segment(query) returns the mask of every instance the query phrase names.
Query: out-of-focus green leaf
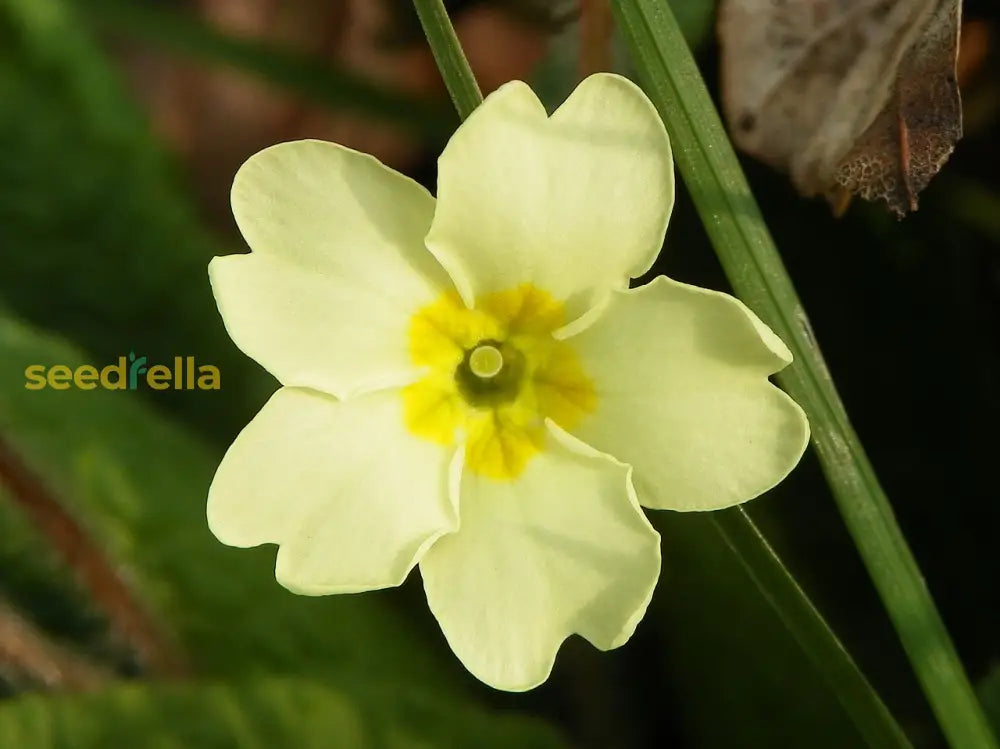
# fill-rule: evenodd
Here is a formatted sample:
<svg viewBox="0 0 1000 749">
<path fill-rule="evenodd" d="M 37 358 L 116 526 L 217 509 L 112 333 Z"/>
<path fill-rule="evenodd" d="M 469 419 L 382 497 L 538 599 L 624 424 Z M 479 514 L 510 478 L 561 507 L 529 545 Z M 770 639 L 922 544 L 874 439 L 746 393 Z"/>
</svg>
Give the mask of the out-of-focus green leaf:
<svg viewBox="0 0 1000 749">
<path fill-rule="evenodd" d="M 995 666 L 989 675 L 980 682 L 977 689 L 979 698 L 983 704 L 986 714 L 996 732 L 1000 733 L 1000 666 Z"/>
<path fill-rule="evenodd" d="M 970 180 L 951 178 L 947 194 L 951 213 L 960 220 L 983 234 L 995 242 L 1000 243 L 1000 193 L 994 191 L 980 183 Z"/>
<path fill-rule="evenodd" d="M 68 7 L 58 0 L 0 0 L 0 199 L 0 297 L 23 318 L 67 336 L 104 361 L 134 351 L 154 362 L 171 361 L 174 355 L 192 355 L 221 368 L 226 397 L 194 391 L 169 391 L 163 400 L 217 434 L 230 436 L 271 387 L 270 378 L 239 354 L 224 331 L 207 280 L 207 262 L 213 254 L 225 254 L 201 228 L 134 105 L 123 92 L 116 77 Z"/>
<path fill-rule="evenodd" d="M 382 594 L 312 598 L 295 596 L 276 584 L 273 573 L 274 547 L 240 550 L 224 547 L 209 534 L 204 514 L 206 493 L 221 453 L 154 412 L 134 391 L 25 389 L 25 368 L 32 364 L 64 364 L 73 368 L 88 361 L 74 348 L 0 316 L 0 429 L 89 531 L 96 542 L 134 584 L 140 599 L 173 631 L 199 673 L 215 675 L 265 671 L 307 673 L 319 676 L 362 672 L 394 679 L 441 683 L 433 654 L 422 647 L 418 634 Z M 11 556 L 20 539 L 0 532 L 0 558 Z"/>
<path fill-rule="evenodd" d="M 566 746 L 553 731 L 534 721 L 488 714 L 480 710 L 453 710 L 424 695 L 395 690 L 358 692 L 352 687 L 342 689 L 303 680 L 260 678 L 238 683 L 147 685 L 119 685 L 88 695 L 52 697 L 26 696 L 0 704 L 0 746 L 21 749 L 203 749 L 310 749 L 466 749 L 473 746 L 477 749 L 556 749 Z"/>
<path fill-rule="evenodd" d="M 696 49 L 708 40 L 712 30 L 716 12 L 717 0 L 669 0 L 670 7 L 681 30 L 690 47 Z"/>
</svg>

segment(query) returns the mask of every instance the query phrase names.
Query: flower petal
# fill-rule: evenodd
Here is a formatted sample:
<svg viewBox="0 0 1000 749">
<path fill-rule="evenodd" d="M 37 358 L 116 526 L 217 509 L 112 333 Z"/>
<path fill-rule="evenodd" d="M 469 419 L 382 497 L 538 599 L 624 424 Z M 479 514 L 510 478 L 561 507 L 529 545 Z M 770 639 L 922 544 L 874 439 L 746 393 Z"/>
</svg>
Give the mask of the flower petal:
<svg viewBox="0 0 1000 749">
<path fill-rule="evenodd" d="M 452 451 L 410 435 L 403 424 L 402 401 L 398 391 L 385 391 L 343 401 L 306 389 L 284 388 L 277 392 L 231 445 L 213 480 L 208 499 L 208 524 L 218 539 L 228 545 L 245 547 L 268 543 L 280 543 L 276 571 L 277 581 L 295 592 L 314 595 L 360 591 L 399 585 L 436 538 L 457 528 L 457 511 L 449 496 Z"/>
<path fill-rule="evenodd" d="M 603 650 L 619 647 L 630 637 L 647 606 L 660 571 L 659 537 L 641 512 L 631 487 L 628 468 L 557 432 L 516 481 L 498 481 L 467 471 L 462 475 L 460 532 L 439 539 L 419 563 L 429 604 L 453 650 L 475 676 L 496 688 L 518 691 L 534 688 L 548 677 L 561 642 L 575 632 Z"/>
<path fill-rule="evenodd" d="M 596 410 L 571 431 L 591 446 L 633 466 L 636 491 L 643 506 L 657 509 L 710 510 L 734 505 L 759 495 L 780 482 L 798 462 L 808 442 L 809 425 L 800 407 L 766 378 L 791 363 L 791 355 L 780 339 L 741 302 L 728 295 L 659 277 L 643 287 L 614 294 L 607 307 L 591 326 L 570 340 L 596 390 Z"/>
<path fill-rule="evenodd" d="M 270 147 L 247 160 L 235 178 L 232 195 L 234 216 L 253 253 L 213 259 L 210 269 L 213 291 L 231 337 L 241 349 L 287 385 L 311 387 L 342 397 L 354 392 L 412 379 L 413 368 L 407 349 L 406 331 L 411 314 L 452 286 L 445 273 L 422 244 L 434 211 L 434 199 L 420 186 L 370 157 L 328 142 L 299 141 Z"/>
<path fill-rule="evenodd" d="M 652 104 L 632 82 L 612 74 L 597 74 L 585 79 L 550 119 L 532 90 L 521 81 L 510 82 L 489 96 L 455 133 L 439 160 L 438 205 L 426 244 L 450 273 L 467 304 L 475 297 L 529 282 L 567 303 L 572 320 L 612 287 L 626 287 L 628 280 L 648 270 L 661 246 L 674 198 L 672 158 L 667 133 Z"/>
</svg>

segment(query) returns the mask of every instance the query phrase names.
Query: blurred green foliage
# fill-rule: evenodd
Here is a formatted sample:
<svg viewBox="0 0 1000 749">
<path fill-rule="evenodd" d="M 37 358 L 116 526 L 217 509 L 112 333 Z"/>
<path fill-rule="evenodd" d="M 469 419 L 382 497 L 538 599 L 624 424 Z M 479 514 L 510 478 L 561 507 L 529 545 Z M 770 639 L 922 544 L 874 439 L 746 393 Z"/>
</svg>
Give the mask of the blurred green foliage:
<svg viewBox="0 0 1000 749">
<path fill-rule="evenodd" d="M 394 690 L 370 691 L 362 696 L 308 680 L 270 677 L 234 681 L 154 685 L 119 685 L 93 694 L 53 697 L 27 696 L 0 708 L 0 746 L 39 749 L 106 749 L 122 747 L 153 749 L 292 747 L 299 749 L 430 749 L 466 749 L 472 745 L 479 749 L 558 749 L 565 746 L 550 729 L 524 721 L 484 715 L 481 711 L 458 710 L 432 701 L 419 694 Z"/>
<path fill-rule="evenodd" d="M 58 330 L 102 360 L 112 360 L 134 349 L 155 361 L 170 361 L 174 355 L 194 356 L 223 370 L 227 399 L 196 391 L 166 395 L 165 406 L 191 416 L 217 434 L 230 433 L 244 418 L 245 404 L 261 402 L 270 388 L 270 378 L 246 362 L 227 338 L 207 284 L 207 258 L 228 252 L 203 229 L 170 166 L 133 101 L 124 92 L 116 74 L 81 25 L 73 9 L 57 0 L 2 0 L 0 10 L 0 151 L 12 157 L 0 159 L 0 269 L 0 297 L 13 311 L 41 325 Z"/>
<path fill-rule="evenodd" d="M 991 720 L 995 730 L 1000 734 L 1000 666 L 996 666 L 982 681 L 978 689 L 979 695 L 985 707 L 989 719 Z"/>
<path fill-rule="evenodd" d="M 979 696 L 983 703 L 987 713 L 987 717 L 991 720 L 995 730 L 1000 734 L 1000 666 L 996 666 L 982 681 L 978 689 Z"/>
</svg>

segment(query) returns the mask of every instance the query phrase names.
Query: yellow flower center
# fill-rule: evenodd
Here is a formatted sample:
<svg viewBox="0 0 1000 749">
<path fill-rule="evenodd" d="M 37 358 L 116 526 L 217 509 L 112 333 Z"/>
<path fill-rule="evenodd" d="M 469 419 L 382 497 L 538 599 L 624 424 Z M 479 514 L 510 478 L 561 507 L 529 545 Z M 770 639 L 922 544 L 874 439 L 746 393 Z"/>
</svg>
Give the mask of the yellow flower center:
<svg viewBox="0 0 1000 749">
<path fill-rule="evenodd" d="M 416 312 L 409 325 L 409 348 L 413 363 L 428 370 L 424 378 L 403 389 L 405 422 L 413 434 L 444 444 L 453 444 L 464 434 L 466 445 L 466 465 L 471 471 L 496 479 L 513 479 L 522 473 L 531 457 L 541 450 L 545 441 L 545 419 L 549 418 L 564 429 L 572 429 L 597 404 L 594 389 L 571 345 L 551 335 L 565 324 L 563 305 L 529 283 L 515 288 L 482 296 L 470 310 L 451 292 Z"/>
</svg>

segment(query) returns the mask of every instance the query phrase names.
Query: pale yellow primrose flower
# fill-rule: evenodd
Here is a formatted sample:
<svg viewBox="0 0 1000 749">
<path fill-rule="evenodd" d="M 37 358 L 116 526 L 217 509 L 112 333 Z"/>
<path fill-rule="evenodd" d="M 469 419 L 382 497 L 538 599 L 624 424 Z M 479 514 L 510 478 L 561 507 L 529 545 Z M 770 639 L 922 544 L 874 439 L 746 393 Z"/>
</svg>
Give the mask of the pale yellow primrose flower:
<svg viewBox="0 0 1000 749">
<path fill-rule="evenodd" d="M 767 380 L 792 360 L 786 346 L 736 298 L 662 278 L 630 291 L 627 283 L 649 269 L 661 246 L 673 201 L 673 166 L 667 133 L 647 97 L 627 79 L 603 73 L 586 79 L 551 118 L 526 84 L 513 81 L 490 96 L 455 133 L 441 157 L 437 201 L 422 187 L 366 155 L 319 140 L 281 144 L 253 156 L 237 174 L 232 194 L 234 214 L 253 253 L 215 258 L 209 266 L 213 289 L 228 330 L 239 347 L 269 370 L 283 385 L 231 446 L 215 476 L 207 503 L 210 528 L 222 542 L 239 547 L 279 543 L 275 577 L 292 591 L 315 596 L 396 586 L 419 563 L 429 605 L 457 657 L 481 680 L 500 689 L 527 690 L 546 680 L 562 640 L 576 632 L 601 649 L 617 648 L 630 637 L 648 604 L 660 570 L 659 537 L 639 509 L 712 510 L 743 502 L 773 487 L 795 466 L 805 447 L 809 428 L 800 407 Z"/>
</svg>

